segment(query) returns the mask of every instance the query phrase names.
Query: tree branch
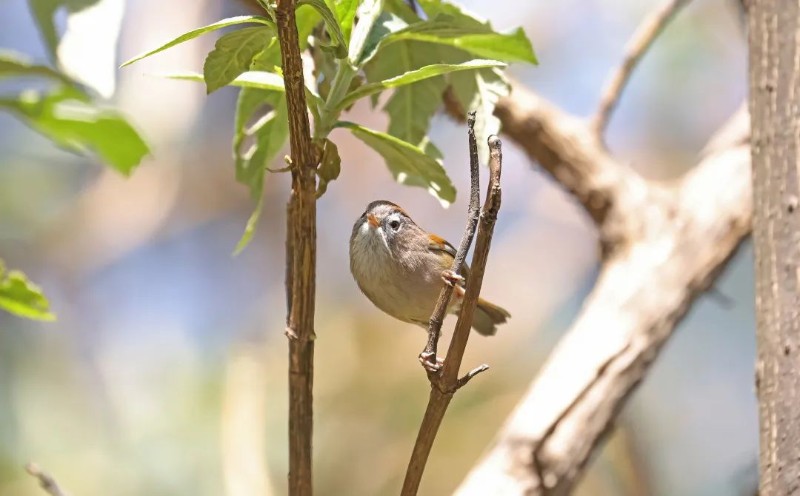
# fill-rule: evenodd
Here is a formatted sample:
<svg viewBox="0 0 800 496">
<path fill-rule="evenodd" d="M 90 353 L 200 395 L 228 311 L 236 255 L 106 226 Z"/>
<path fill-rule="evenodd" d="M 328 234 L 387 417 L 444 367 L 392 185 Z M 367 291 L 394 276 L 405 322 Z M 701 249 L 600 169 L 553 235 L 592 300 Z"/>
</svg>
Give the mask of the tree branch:
<svg viewBox="0 0 800 496">
<path fill-rule="evenodd" d="M 639 198 L 618 199 L 634 207 L 627 215 L 640 218 L 638 229 L 625 233 L 626 248 L 605 261 L 599 279 L 571 330 L 560 342 L 506 424 L 491 450 L 473 469 L 456 494 L 462 495 L 485 494 L 490 487 L 493 494 L 568 494 L 588 460 L 636 385 L 642 380 L 660 350 L 690 306 L 712 282 L 750 230 L 751 206 L 746 114 L 742 111 L 712 140 L 705 158 L 672 190 L 651 183 Z"/>
<path fill-rule="evenodd" d="M 476 115 L 474 111 L 470 111 L 467 119 L 468 133 L 468 143 L 470 155 L 470 172 L 471 184 L 466 227 L 454 259 L 451 270 L 458 275 L 463 266 L 474 236 L 478 221 L 480 210 L 480 185 L 479 162 L 476 139 L 474 129 Z M 446 284 L 441 290 L 429 322 L 427 343 L 419 358 L 426 370 L 438 373 L 439 366 L 437 357 L 438 347 L 444 317 L 455 286 Z"/>
<path fill-rule="evenodd" d="M 292 191 L 287 207 L 287 335 L 289 342 L 289 495 L 312 495 L 313 372 L 316 247 L 316 171 L 317 154 L 312 144 L 305 95 L 302 66 L 295 16 L 296 0 L 279 0 L 276 14 L 289 119 L 292 178 Z"/>
<path fill-rule="evenodd" d="M 429 454 L 445 413 L 455 392 L 477 374 L 489 368 L 485 364 L 474 369 L 459 379 L 458 375 L 470 332 L 473 317 L 482 283 L 494 228 L 501 201 L 500 179 L 502 168 L 502 153 L 500 140 L 495 136 L 490 136 L 488 141 L 490 149 L 490 175 L 487 196 L 481 213 L 476 245 L 471 268 L 458 318 L 441 374 L 432 373 L 428 375 L 431 380 L 431 391 L 428 403 L 407 470 L 401 494 L 405 496 L 416 495 Z M 471 113 L 469 122 L 472 178 L 471 198 L 468 223 L 458 254 L 464 257 L 469 246 L 469 241 L 477 216 L 477 205 L 479 201 L 477 155 L 473 127 L 475 113 Z"/>
<path fill-rule="evenodd" d="M 25 468 L 28 474 L 29 474 L 37 479 L 41 488 L 51 496 L 67 496 L 66 492 L 62 491 L 56 480 L 51 475 L 41 470 L 37 464 L 33 463 L 28 463 Z"/>
<path fill-rule="evenodd" d="M 593 130 L 597 136 L 603 136 L 609 120 L 632 73 L 644 54 L 681 7 L 688 3 L 688 0 L 667 0 L 660 8 L 650 14 L 638 28 L 627 44 L 625 55 L 620 66 L 615 69 L 609 79 L 603 91 L 598 110 L 592 121 Z"/>
</svg>

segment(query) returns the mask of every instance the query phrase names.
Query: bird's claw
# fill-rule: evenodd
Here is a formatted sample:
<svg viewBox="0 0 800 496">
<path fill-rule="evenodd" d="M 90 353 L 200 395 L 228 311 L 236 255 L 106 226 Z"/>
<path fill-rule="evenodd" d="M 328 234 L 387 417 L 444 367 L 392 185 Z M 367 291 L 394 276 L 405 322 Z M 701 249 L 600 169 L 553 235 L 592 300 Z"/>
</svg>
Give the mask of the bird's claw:
<svg viewBox="0 0 800 496">
<path fill-rule="evenodd" d="M 461 284 L 466 280 L 461 276 L 454 271 L 450 269 L 443 271 L 441 275 L 442 279 L 447 286 L 453 287 L 457 285 L 457 284 Z"/>
<path fill-rule="evenodd" d="M 436 356 L 435 352 L 422 352 L 419 356 L 419 360 L 425 370 L 431 373 L 436 373 L 440 372 L 442 368 L 444 363 L 444 359 Z"/>
</svg>

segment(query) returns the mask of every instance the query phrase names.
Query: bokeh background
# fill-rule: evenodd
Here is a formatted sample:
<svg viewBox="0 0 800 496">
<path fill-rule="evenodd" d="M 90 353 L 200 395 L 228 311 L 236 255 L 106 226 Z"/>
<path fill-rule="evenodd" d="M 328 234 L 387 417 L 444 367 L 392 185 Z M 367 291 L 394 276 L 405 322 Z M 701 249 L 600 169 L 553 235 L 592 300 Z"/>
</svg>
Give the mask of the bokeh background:
<svg viewBox="0 0 800 496">
<path fill-rule="evenodd" d="M 283 247 L 288 176 L 275 173 L 267 178 L 265 212 L 254 241 L 239 257 L 231 255 L 252 207 L 245 188 L 234 181 L 230 146 L 236 90 L 228 87 L 207 98 L 201 85 L 158 78 L 159 71 L 199 70 L 216 37 L 211 34 L 120 71 L 113 100 L 149 139 L 154 154 L 127 180 L 92 160 L 65 153 L 6 114 L 0 114 L 0 256 L 43 286 L 59 318 L 55 323 L 33 323 L 0 313 L 0 496 L 42 495 L 22 466 L 33 459 L 53 474 L 74 495 L 187 495 L 282 494 L 286 493 L 287 347 L 284 335 Z M 347 248 L 351 225 L 368 202 L 379 197 L 403 204 L 423 227 L 456 241 L 463 228 L 467 185 L 465 129 L 439 115 L 430 134 L 445 154 L 445 166 L 459 190 L 458 202 L 446 211 L 424 191 L 395 184 L 378 156 L 347 134 L 336 132 L 344 170 L 319 203 L 315 464 L 315 485 L 319 495 L 377 495 L 397 493 L 427 397 L 428 384 L 415 359 L 425 340 L 424 332 L 380 314 L 359 292 L 349 274 Z M 715 287 L 724 297 L 705 296 L 696 304 L 624 411 L 614 433 L 580 485 L 581 495 L 733 495 L 751 492 L 756 478 L 757 416 L 753 387 L 754 339 L 752 250 L 745 244 Z M 456 396 L 433 452 L 420 493 L 427 495 L 449 494 L 481 454 L 558 339 L 567 330 L 598 271 L 596 232 L 577 204 L 506 139 L 503 204 L 483 293 L 508 308 L 514 317 L 494 338 L 472 338 L 464 366 L 487 362 L 493 367 Z M 746 45 L 739 12 L 730 0 L 698 0 L 681 12 L 640 66 L 610 126 L 610 145 L 617 154 L 648 178 L 669 181 L 691 167 L 707 138 L 744 99 L 746 86 Z M 586 116 L 594 110 L 602 84 L 640 19 L 657 3 L 632 0 L 493 1 L 465 0 L 460 3 L 504 29 L 523 25 L 540 58 L 539 67 L 511 67 L 510 74 L 571 112 Z M 137 0 L 126 2 L 118 53 L 123 60 L 189 29 L 244 12 L 243 4 L 228 0 Z M 45 60 L 45 53 L 24 0 L 0 0 L 0 45 Z M 350 118 L 385 130 L 385 116 L 359 104 Z"/>
</svg>

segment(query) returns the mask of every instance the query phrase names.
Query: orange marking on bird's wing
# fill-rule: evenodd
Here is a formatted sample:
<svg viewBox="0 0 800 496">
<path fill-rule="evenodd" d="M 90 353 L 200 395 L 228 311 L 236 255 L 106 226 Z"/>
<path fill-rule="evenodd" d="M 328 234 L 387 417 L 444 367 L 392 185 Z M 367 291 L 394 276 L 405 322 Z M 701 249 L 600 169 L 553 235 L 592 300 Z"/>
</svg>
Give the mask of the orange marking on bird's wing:
<svg viewBox="0 0 800 496">
<path fill-rule="evenodd" d="M 429 238 L 433 243 L 438 245 L 443 248 L 448 245 L 447 244 L 446 240 L 437 235 L 433 234 L 429 234 Z"/>
</svg>

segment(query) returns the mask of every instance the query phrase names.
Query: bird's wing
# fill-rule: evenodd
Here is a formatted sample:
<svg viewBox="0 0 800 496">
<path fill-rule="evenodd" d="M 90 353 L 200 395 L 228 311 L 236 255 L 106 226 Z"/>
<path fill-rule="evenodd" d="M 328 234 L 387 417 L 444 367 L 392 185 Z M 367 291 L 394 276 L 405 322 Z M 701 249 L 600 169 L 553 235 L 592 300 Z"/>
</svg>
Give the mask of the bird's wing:
<svg viewBox="0 0 800 496">
<path fill-rule="evenodd" d="M 434 234 L 429 234 L 429 241 L 428 250 L 435 252 L 442 252 L 447 253 L 450 257 L 445 265 L 448 270 L 452 266 L 452 259 L 454 259 L 458 251 L 446 240 Z M 457 273 L 466 279 L 469 277 L 469 269 L 465 262 Z"/>
</svg>

